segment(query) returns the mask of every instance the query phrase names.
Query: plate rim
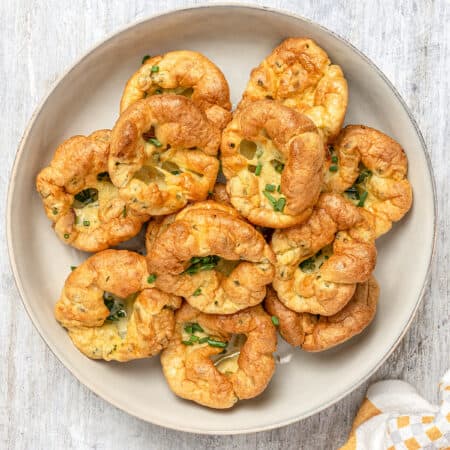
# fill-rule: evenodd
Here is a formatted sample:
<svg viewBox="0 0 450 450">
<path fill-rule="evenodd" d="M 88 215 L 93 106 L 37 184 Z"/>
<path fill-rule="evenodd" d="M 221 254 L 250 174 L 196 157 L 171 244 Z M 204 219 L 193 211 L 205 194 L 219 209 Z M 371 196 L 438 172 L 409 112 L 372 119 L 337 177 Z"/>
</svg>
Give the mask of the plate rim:
<svg viewBox="0 0 450 450">
<path fill-rule="evenodd" d="M 313 20 L 284 8 L 230 1 L 223 1 L 212 4 L 204 3 L 171 9 L 148 15 L 117 28 L 92 45 L 78 58 L 64 70 L 51 85 L 46 93 L 36 107 L 29 119 L 18 145 L 9 177 L 7 195 L 6 218 L 6 237 L 9 261 L 15 284 L 26 312 L 36 330 L 41 338 L 59 362 L 83 385 L 98 397 L 122 411 L 142 421 L 177 431 L 207 435 L 238 435 L 271 430 L 292 424 L 312 416 L 335 404 L 354 391 L 373 375 L 396 349 L 409 329 L 416 316 L 430 281 L 432 267 L 436 252 L 438 213 L 436 182 L 430 154 L 418 125 L 407 104 L 390 80 L 372 60 L 350 42 L 335 32 Z M 394 95 L 407 115 L 419 139 L 422 151 L 425 157 L 430 178 L 433 197 L 433 219 L 431 251 L 425 276 L 415 304 L 410 316 L 402 331 L 376 365 L 356 382 L 342 393 L 317 407 L 291 418 L 275 422 L 269 425 L 236 430 L 224 430 L 206 429 L 183 426 L 168 425 L 157 419 L 151 421 L 129 410 L 126 405 L 120 405 L 97 391 L 88 380 L 83 380 L 77 369 L 69 363 L 64 354 L 56 350 L 45 336 L 45 332 L 33 315 L 30 307 L 25 299 L 25 294 L 14 253 L 12 241 L 12 198 L 16 185 L 18 166 L 24 152 L 30 132 L 46 104 L 62 80 L 83 61 L 99 48 L 115 37 L 145 22 L 149 22 L 153 19 L 183 12 L 199 10 L 207 8 L 221 8 L 252 9 L 287 16 L 312 25 L 338 40 L 364 60 L 380 77 Z"/>
</svg>

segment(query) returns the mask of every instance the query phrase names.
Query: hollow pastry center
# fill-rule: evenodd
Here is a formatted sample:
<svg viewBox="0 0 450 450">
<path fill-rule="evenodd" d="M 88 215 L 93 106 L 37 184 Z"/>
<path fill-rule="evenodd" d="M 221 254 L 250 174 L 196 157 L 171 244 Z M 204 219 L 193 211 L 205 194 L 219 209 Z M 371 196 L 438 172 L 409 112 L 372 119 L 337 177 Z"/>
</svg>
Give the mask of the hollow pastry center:
<svg viewBox="0 0 450 450">
<path fill-rule="evenodd" d="M 72 207 L 75 214 L 75 226 L 81 231 L 88 231 L 99 226 L 101 224 L 101 220 L 99 216 L 99 208 L 102 207 L 108 208 L 108 207 L 114 199 L 118 197 L 118 190 L 110 181 L 108 173 L 104 172 L 97 175 L 97 180 L 92 187 L 87 188 L 77 193 L 74 197 Z M 126 215 L 126 208 L 123 212 L 124 218 Z"/>
<path fill-rule="evenodd" d="M 262 204 L 267 208 L 282 213 L 286 204 L 286 200 L 281 191 L 281 174 L 286 163 L 284 155 L 278 149 L 270 139 L 265 138 L 255 143 L 249 140 L 241 140 L 239 147 L 239 153 L 247 159 L 247 168 L 256 178 L 258 182 L 258 189 L 262 196 Z"/>
<path fill-rule="evenodd" d="M 234 269 L 240 262 L 239 260 L 233 261 L 225 259 L 215 255 L 199 257 L 198 256 L 192 257 L 190 261 L 188 266 L 183 273 L 193 275 L 204 271 L 215 270 L 221 273 L 226 276 L 230 275 Z"/>
<path fill-rule="evenodd" d="M 368 196 L 367 184 L 370 179 L 373 173 L 363 165 L 361 163 L 359 166 L 359 174 L 353 185 L 344 192 L 345 196 L 354 204 L 359 207 L 363 207 L 364 206 Z"/>
<path fill-rule="evenodd" d="M 227 375 L 232 374 L 237 372 L 239 368 L 238 360 L 242 346 L 244 345 L 247 339 L 246 335 L 242 334 L 233 334 L 228 342 L 228 345 L 224 351 L 217 355 L 211 357 L 217 370 L 223 374 Z"/>
<path fill-rule="evenodd" d="M 160 190 L 168 190 L 166 182 L 170 180 L 169 184 L 179 184 L 179 175 L 185 173 L 190 173 L 202 178 L 202 174 L 191 169 L 187 164 L 186 151 L 198 150 L 195 148 L 186 149 L 182 148 L 172 148 L 170 144 L 165 143 L 157 138 L 158 130 L 156 126 L 152 126 L 149 130 L 142 134 L 142 138 L 144 142 L 145 161 L 141 169 L 134 174 L 134 178 L 138 179 L 147 184 L 156 183 Z"/>
<path fill-rule="evenodd" d="M 129 296 L 124 299 L 108 292 L 104 292 L 103 297 L 104 303 L 110 313 L 106 319 L 104 324 L 116 327 L 119 335 L 122 339 L 126 339 L 128 321 L 133 311 L 134 305 L 137 295 L 136 293 Z"/>
<path fill-rule="evenodd" d="M 152 95 L 167 94 L 172 94 L 181 95 L 191 99 L 193 92 L 193 87 L 185 87 L 181 86 L 174 88 L 164 88 L 159 85 L 160 84 L 154 83 L 145 92 L 144 98 Z"/>
<path fill-rule="evenodd" d="M 333 253 L 333 249 L 332 244 L 330 244 L 318 251 L 315 255 L 303 261 L 299 264 L 299 268 L 303 273 L 307 274 L 311 274 L 319 271 L 322 265 L 330 258 Z"/>
</svg>

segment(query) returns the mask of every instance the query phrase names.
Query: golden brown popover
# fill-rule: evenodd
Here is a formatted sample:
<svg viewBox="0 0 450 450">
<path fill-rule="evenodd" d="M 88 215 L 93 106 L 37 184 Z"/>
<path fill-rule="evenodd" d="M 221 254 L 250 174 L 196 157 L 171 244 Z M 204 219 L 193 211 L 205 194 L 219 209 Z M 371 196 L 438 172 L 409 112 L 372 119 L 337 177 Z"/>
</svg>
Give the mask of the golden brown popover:
<svg viewBox="0 0 450 450">
<path fill-rule="evenodd" d="M 194 51 L 181 50 L 169 52 L 163 55 L 145 58 L 142 65 L 127 82 L 122 97 L 120 107 L 121 112 L 125 111 L 132 103 L 149 96 L 169 93 L 182 95 L 192 99 L 197 106 L 205 113 L 209 120 L 215 123 L 219 128 L 223 128 L 229 121 L 231 117 L 231 104 L 228 84 L 222 72 L 215 64 L 202 54 Z"/>
<path fill-rule="evenodd" d="M 206 313 L 219 314 L 231 314 L 237 311 L 259 303 L 265 298 L 266 286 L 273 280 L 275 259 L 273 253 L 261 234 L 240 217 L 232 207 L 212 201 L 207 201 L 190 205 L 177 214 L 164 219 L 151 221 L 148 226 L 146 238 L 148 271 L 156 276 L 156 286 L 161 290 L 184 297 L 192 306 Z"/>
<path fill-rule="evenodd" d="M 339 132 L 345 117 L 348 100 L 348 90 L 347 83 L 341 68 L 337 65 L 332 64 L 326 52 L 312 40 L 307 38 L 290 38 L 285 40 L 256 68 L 252 72 L 239 108 L 253 101 L 266 98 L 273 99 L 306 115 L 314 122 L 325 142 L 332 140 Z"/>
<path fill-rule="evenodd" d="M 276 271 L 273 285 L 281 302 L 296 312 L 306 312 L 328 316 L 334 315 L 348 303 L 353 295 L 357 284 L 368 280 L 375 266 L 377 253 L 374 242 L 374 232 L 359 209 L 339 194 L 322 194 L 310 218 L 304 224 L 284 230 L 276 230 L 272 237 L 271 246 L 277 258 Z"/>
<path fill-rule="evenodd" d="M 36 187 L 42 199 L 47 216 L 54 224 L 55 232 L 62 241 L 78 249 L 91 252 L 99 251 L 129 239 L 139 233 L 143 222 L 147 221 L 149 216 L 131 208 L 128 200 L 121 197 L 119 190 L 112 184 L 108 172 L 108 160 L 111 130 L 99 130 L 88 136 L 75 136 L 66 140 L 58 147 L 50 164 L 37 175 Z"/>
<path fill-rule="evenodd" d="M 338 345 L 360 333 L 371 323 L 375 316 L 379 294 L 379 288 L 375 279 L 372 275 L 368 281 L 358 284 L 351 300 L 338 312 L 331 316 L 324 316 L 305 313 L 298 313 L 287 308 L 278 298 L 274 289 L 269 289 L 264 304 L 266 311 L 274 317 L 274 321 L 278 324 L 278 329 L 282 337 L 291 345 L 301 347 L 304 351 L 314 352 L 323 351 Z"/>
<path fill-rule="evenodd" d="M 162 292 L 154 287 L 154 279 L 148 274 L 145 258 L 137 253 L 124 250 L 105 250 L 92 256 L 72 271 L 66 281 L 60 297 L 55 307 L 55 317 L 68 331 L 70 337 L 77 348 L 90 358 L 123 361 L 148 357 L 157 354 L 167 345 L 174 331 L 174 310 L 181 306 L 181 298 Z"/>
<path fill-rule="evenodd" d="M 345 196 L 368 213 L 367 217 L 373 226 L 377 237 L 390 230 L 393 222 L 400 220 L 412 206 L 412 189 L 407 177 L 408 163 L 406 155 L 401 146 L 394 140 L 378 130 L 362 125 L 351 125 L 344 128 L 333 145 L 329 146 L 329 152 L 325 167 L 325 190 L 331 192 L 344 192 Z"/>
<path fill-rule="evenodd" d="M 249 103 L 238 111 L 222 133 L 221 158 L 223 172 L 227 180 L 227 191 L 232 205 L 253 224 L 275 228 L 284 228 L 304 222 L 311 213 L 320 193 L 323 179 L 324 148 L 322 139 L 312 121 L 305 116 L 279 103 L 269 100 L 262 100 Z"/>
<path fill-rule="evenodd" d="M 276 350 L 276 330 L 269 317 L 259 305 L 231 315 L 218 315 L 204 314 L 186 303 L 176 313 L 175 334 L 169 345 L 161 354 L 161 361 L 164 375 L 172 391 L 181 397 L 211 408 L 223 409 L 232 407 L 238 400 L 253 398 L 265 390 L 275 370 L 273 354 Z"/>
<path fill-rule="evenodd" d="M 121 114 L 112 131 L 109 164 L 109 172 L 113 183 L 119 188 L 123 197 L 129 200 L 132 208 L 138 212 L 154 215 L 164 215 L 178 211 L 190 201 L 200 201 L 206 199 L 213 187 L 218 173 L 219 163 L 216 157 L 220 142 L 220 130 L 209 121 L 201 110 L 189 98 L 171 94 L 164 94 L 139 100 L 133 104 Z"/>
</svg>

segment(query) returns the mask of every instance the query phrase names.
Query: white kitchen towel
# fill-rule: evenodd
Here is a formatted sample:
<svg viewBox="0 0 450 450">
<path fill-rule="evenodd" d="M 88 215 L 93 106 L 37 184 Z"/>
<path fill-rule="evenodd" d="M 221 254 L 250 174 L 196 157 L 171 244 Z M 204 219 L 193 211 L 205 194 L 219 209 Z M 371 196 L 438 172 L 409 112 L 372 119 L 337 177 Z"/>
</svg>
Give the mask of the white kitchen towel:
<svg viewBox="0 0 450 450">
<path fill-rule="evenodd" d="M 434 405 L 423 399 L 411 385 L 405 382 L 397 380 L 390 380 L 378 382 L 370 387 L 354 421 L 351 433 L 347 442 L 340 450 L 414 450 L 421 449 L 432 450 L 443 449 L 450 450 L 450 369 L 443 376 L 439 385 L 440 395 L 440 405 Z"/>
</svg>

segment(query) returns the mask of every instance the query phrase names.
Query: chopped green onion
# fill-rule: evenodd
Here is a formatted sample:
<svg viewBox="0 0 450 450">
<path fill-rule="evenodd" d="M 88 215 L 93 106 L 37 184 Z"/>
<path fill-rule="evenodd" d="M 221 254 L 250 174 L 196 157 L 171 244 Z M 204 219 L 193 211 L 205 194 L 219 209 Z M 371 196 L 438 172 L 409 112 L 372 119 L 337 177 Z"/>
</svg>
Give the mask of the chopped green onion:
<svg viewBox="0 0 450 450">
<path fill-rule="evenodd" d="M 122 213 L 123 218 L 126 218 L 127 214 L 126 206 L 124 206 Z"/>
<path fill-rule="evenodd" d="M 58 210 L 55 206 L 52 210 L 53 215 L 57 215 L 58 214 Z"/>
<path fill-rule="evenodd" d="M 193 342 L 189 340 L 190 341 L 182 340 L 182 344 L 187 345 L 191 345 L 195 344 Z"/>
<path fill-rule="evenodd" d="M 192 324 L 189 324 L 184 327 L 184 331 L 189 334 L 192 334 L 193 332 Z"/>
<path fill-rule="evenodd" d="M 90 221 L 87 220 L 83 220 L 83 226 L 87 226 L 86 227 L 90 226 Z"/>
<path fill-rule="evenodd" d="M 71 267 L 71 271 L 73 271 L 78 267 L 76 266 L 71 266 L 70 269 Z"/>
<path fill-rule="evenodd" d="M 271 320 L 274 326 L 279 326 L 279 320 L 277 316 L 271 316 Z"/>
<path fill-rule="evenodd" d="M 269 192 L 265 191 L 263 191 L 264 196 L 267 198 L 272 205 L 274 207 L 277 202 L 277 201 Z"/>
<path fill-rule="evenodd" d="M 265 189 L 266 191 L 273 192 L 276 190 L 276 186 L 272 184 L 266 184 Z"/>
<path fill-rule="evenodd" d="M 282 197 L 283 198 L 279 198 L 274 206 L 274 210 L 278 212 L 283 212 L 284 208 L 286 204 L 286 199 Z"/>
<path fill-rule="evenodd" d="M 365 169 L 361 171 L 355 183 L 356 184 L 360 184 L 364 182 L 366 178 L 370 177 L 372 174 L 371 170 Z"/>
<path fill-rule="evenodd" d="M 203 332 L 204 331 L 202 327 L 197 323 L 192 323 L 192 329 L 195 334 L 196 331 L 200 332 Z"/>
<path fill-rule="evenodd" d="M 156 147 L 162 147 L 162 143 L 156 138 L 148 138 L 147 141 L 152 144 Z"/>
<path fill-rule="evenodd" d="M 277 190 L 278 193 L 281 193 L 281 185 L 278 185 Z"/>
<path fill-rule="evenodd" d="M 192 257 L 190 261 L 190 265 L 185 269 L 184 273 L 192 275 L 197 273 L 201 271 L 205 271 L 214 269 L 217 265 L 219 261 L 220 257 L 212 255 L 214 256 L 198 257 Z"/>
<path fill-rule="evenodd" d="M 174 170 L 170 172 L 174 175 L 178 175 L 182 172 L 179 170 Z"/>
<path fill-rule="evenodd" d="M 212 346 L 213 347 L 226 348 L 227 346 L 227 342 L 224 342 L 212 339 L 213 338 L 208 338 L 207 341 L 208 345 Z"/>
<path fill-rule="evenodd" d="M 332 172 L 337 172 L 338 170 L 338 166 L 336 165 L 332 165 L 329 167 L 329 171 Z"/>
<path fill-rule="evenodd" d="M 155 274 L 150 274 L 147 279 L 147 283 L 151 284 L 155 282 L 157 278 L 157 275 Z"/>
<path fill-rule="evenodd" d="M 346 194 L 350 197 L 355 200 L 359 200 L 360 198 L 359 192 L 356 186 L 353 186 L 351 187 L 345 191 L 345 195 Z"/>
<path fill-rule="evenodd" d="M 363 207 L 368 195 L 368 193 L 369 192 L 365 191 L 360 195 L 360 199 L 357 205 L 359 207 Z"/>
<path fill-rule="evenodd" d="M 333 163 L 337 164 L 338 162 L 338 157 L 335 155 L 333 155 L 332 157 L 331 155 L 331 159 L 332 163 Z"/>
<path fill-rule="evenodd" d="M 155 94 L 162 94 L 163 91 L 160 89 L 156 89 L 155 92 Z"/>
<path fill-rule="evenodd" d="M 192 295 L 194 296 L 198 296 L 200 295 L 202 291 L 201 292 L 201 288 L 197 288 L 193 293 Z"/>
<path fill-rule="evenodd" d="M 155 73 L 159 72 L 159 66 L 155 65 L 151 67 L 151 72 L 153 73 Z"/>
<path fill-rule="evenodd" d="M 206 343 L 208 341 L 209 337 L 205 336 L 205 337 L 200 338 L 198 342 L 200 344 Z"/>
<path fill-rule="evenodd" d="M 70 235 L 66 233 L 65 235 L 64 233 L 64 238 L 67 239 L 71 236 Z"/>
<path fill-rule="evenodd" d="M 255 172 L 254 172 L 256 176 L 259 176 L 261 174 L 262 168 L 262 164 L 260 163 L 258 163 L 256 167 Z"/>
<path fill-rule="evenodd" d="M 142 59 L 142 64 L 144 64 L 147 60 L 151 58 L 151 56 L 147 54 L 148 55 L 145 55 Z"/>
</svg>

